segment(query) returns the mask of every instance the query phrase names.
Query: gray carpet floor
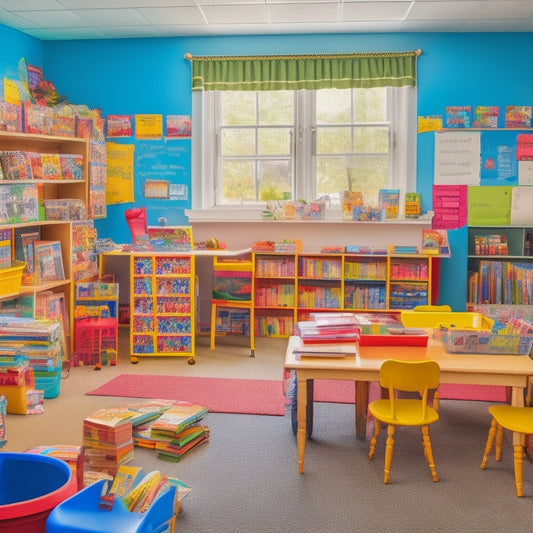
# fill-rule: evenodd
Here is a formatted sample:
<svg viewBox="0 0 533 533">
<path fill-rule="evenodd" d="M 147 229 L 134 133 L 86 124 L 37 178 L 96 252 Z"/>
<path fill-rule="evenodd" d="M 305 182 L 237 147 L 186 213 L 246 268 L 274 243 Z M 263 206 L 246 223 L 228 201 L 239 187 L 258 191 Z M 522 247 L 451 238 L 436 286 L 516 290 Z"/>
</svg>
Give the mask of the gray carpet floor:
<svg viewBox="0 0 533 533">
<path fill-rule="evenodd" d="M 149 449 L 136 451 L 135 462 L 149 469 L 166 469 L 194 488 L 185 498 L 177 523 L 177 531 L 183 533 L 268 533 L 399 532 L 442 533 L 531 531 L 533 522 L 533 464 L 524 462 L 525 498 L 516 498 L 510 436 L 506 438 L 503 460 L 497 464 L 492 454 L 486 471 L 479 469 L 490 419 L 486 411 L 487 405 L 481 402 L 441 401 L 441 420 L 432 427 L 431 434 L 439 482 L 433 484 L 416 427 L 398 429 L 389 485 L 382 483 L 385 433 L 381 435 L 373 462 L 368 460 L 368 442 L 355 439 L 352 406 L 320 403 L 316 405 L 313 435 L 307 444 L 304 474 L 298 474 L 296 444 L 288 415 L 284 417 L 208 414 L 205 420 L 211 429 L 211 439 L 177 464 L 162 464 Z"/>
</svg>

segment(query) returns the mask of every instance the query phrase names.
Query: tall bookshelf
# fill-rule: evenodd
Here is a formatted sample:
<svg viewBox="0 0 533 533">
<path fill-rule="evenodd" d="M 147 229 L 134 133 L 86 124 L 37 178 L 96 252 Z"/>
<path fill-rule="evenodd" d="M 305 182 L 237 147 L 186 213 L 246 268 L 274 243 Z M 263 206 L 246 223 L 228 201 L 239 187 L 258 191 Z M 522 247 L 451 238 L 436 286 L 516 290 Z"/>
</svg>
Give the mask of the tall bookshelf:
<svg viewBox="0 0 533 533">
<path fill-rule="evenodd" d="M 533 304 L 533 233 L 533 227 L 521 226 L 468 226 L 468 259 L 467 304 L 496 304 L 529 305 Z"/>
<path fill-rule="evenodd" d="M 130 351 L 132 357 L 143 356 L 187 356 L 189 364 L 194 364 L 195 328 L 195 256 L 183 254 L 155 254 L 145 253 L 131 255 L 130 260 L 130 309 L 132 314 L 130 324 Z"/>
<path fill-rule="evenodd" d="M 88 164 L 89 156 L 87 140 L 73 137 L 65 137 L 9 132 L 0 132 L 0 151 L 13 151 L 43 154 L 71 154 L 83 157 L 83 166 L 81 179 L 60 179 L 48 180 L 36 179 L 12 180 L 0 179 L 0 194 L 6 198 L 11 192 L 13 187 L 23 187 L 30 193 L 35 192 L 39 198 L 39 208 L 37 216 L 18 221 L 16 217 L 0 220 L 0 228 L 10 228 L 15 258 L 21 258 L 21 251 L 18 238 L 20 233 L 37 231 L 41 240 L 61 242 L 61 252 L 65 279 L 45 283 L 21 286 L 17 294 L 10 294 L 9 298 L 26 295 L 35 295 L 43 291 L 63 292 L 68 303 L 69 322 L 72 327 L 73 313 L 73 261 L 72 222 L 68 220 L 45 220 L 43 205 L 45 200 L 60 199 L 73 199 L 82 201 L 88 207 Z M 0 294 L 0 300 L 7 297 Z"/>
<path fill-rule="evenodd" d="M 255 252 L 254 257 L 255 264 L 254 279 L 255 335 L 284 337 L 292 334 L 295 322 L 308 319 L 312 312 L 344 311 L 353 312 L 399 312 L 403 309 L 410 309 L 417 305 L 431 304 L 432 266 L 434 256 L 419 254 L 348 254 Z"/>
</svg>

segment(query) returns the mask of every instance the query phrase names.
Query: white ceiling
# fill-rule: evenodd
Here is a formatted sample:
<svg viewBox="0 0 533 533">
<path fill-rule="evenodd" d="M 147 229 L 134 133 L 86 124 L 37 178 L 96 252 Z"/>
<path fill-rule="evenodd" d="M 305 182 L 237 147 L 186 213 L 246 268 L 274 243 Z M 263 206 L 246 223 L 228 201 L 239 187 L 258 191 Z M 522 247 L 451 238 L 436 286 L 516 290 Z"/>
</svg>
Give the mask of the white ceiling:
<svg viewBox="0 0 533 533">
<path fill-rule="evenodd" d="M 0 0 L 0 22 L 42 40 L 126 38 L 271 34 L 333 33 L 447 32 L 533 32 L 533 0 L 294 0 Z"/>
</svg>

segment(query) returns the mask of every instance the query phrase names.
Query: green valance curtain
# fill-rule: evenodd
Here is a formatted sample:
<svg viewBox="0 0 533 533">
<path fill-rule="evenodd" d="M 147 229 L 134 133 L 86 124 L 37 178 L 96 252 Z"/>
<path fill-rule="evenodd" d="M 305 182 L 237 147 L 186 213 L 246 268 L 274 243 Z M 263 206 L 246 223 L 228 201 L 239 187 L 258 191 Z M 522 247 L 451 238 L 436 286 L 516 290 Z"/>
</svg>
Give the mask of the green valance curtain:
<svg viewBox="0 0 533 533">
<path fill-rule="evenodd" d="M 238 91 L 320 89 L 331 88 L 343 89 L 348 88 L 368 88 L 389 86 L 396 87 L 416 85 L 416 59 L 421 50 L 406 52 L 318 55 L 252 56 L 193 56 L 188 54 L 184 57 L 192 61 L 192 90 L 227 90 Z"/>
</svg>

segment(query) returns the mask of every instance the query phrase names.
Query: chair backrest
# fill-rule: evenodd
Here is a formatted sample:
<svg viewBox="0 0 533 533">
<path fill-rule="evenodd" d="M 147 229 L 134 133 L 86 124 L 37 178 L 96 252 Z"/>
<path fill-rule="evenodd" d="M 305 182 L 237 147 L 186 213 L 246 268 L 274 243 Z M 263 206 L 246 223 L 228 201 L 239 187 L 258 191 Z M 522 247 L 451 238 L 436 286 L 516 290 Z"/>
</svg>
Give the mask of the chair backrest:
<svg viewBox="0 0 533 533">
<path fill-rule="evenodd" d="M 448 305 L 418 305 L 413 308 L 413 311 L 422 312 L 450 312 L 452 311 L 450 306 Z"/>
<path fill-rule="evenodd" d="M 414 361 L 403 361 L 390 359 L 383 362 L 380 371 L 380 385 L 388 390 L 391 403 L 391 409 L 394 417 L 396 411 L 395 406 L 397 391 L 412 392 L 417 392 L 421 393 L 421 406 L 422 418 L 425 418 L 427 409 L 428 393 L 429 390 L 438 388 L 440 377 L 440 368 L 437 362 L 432 360 Z"/>
</svg>

